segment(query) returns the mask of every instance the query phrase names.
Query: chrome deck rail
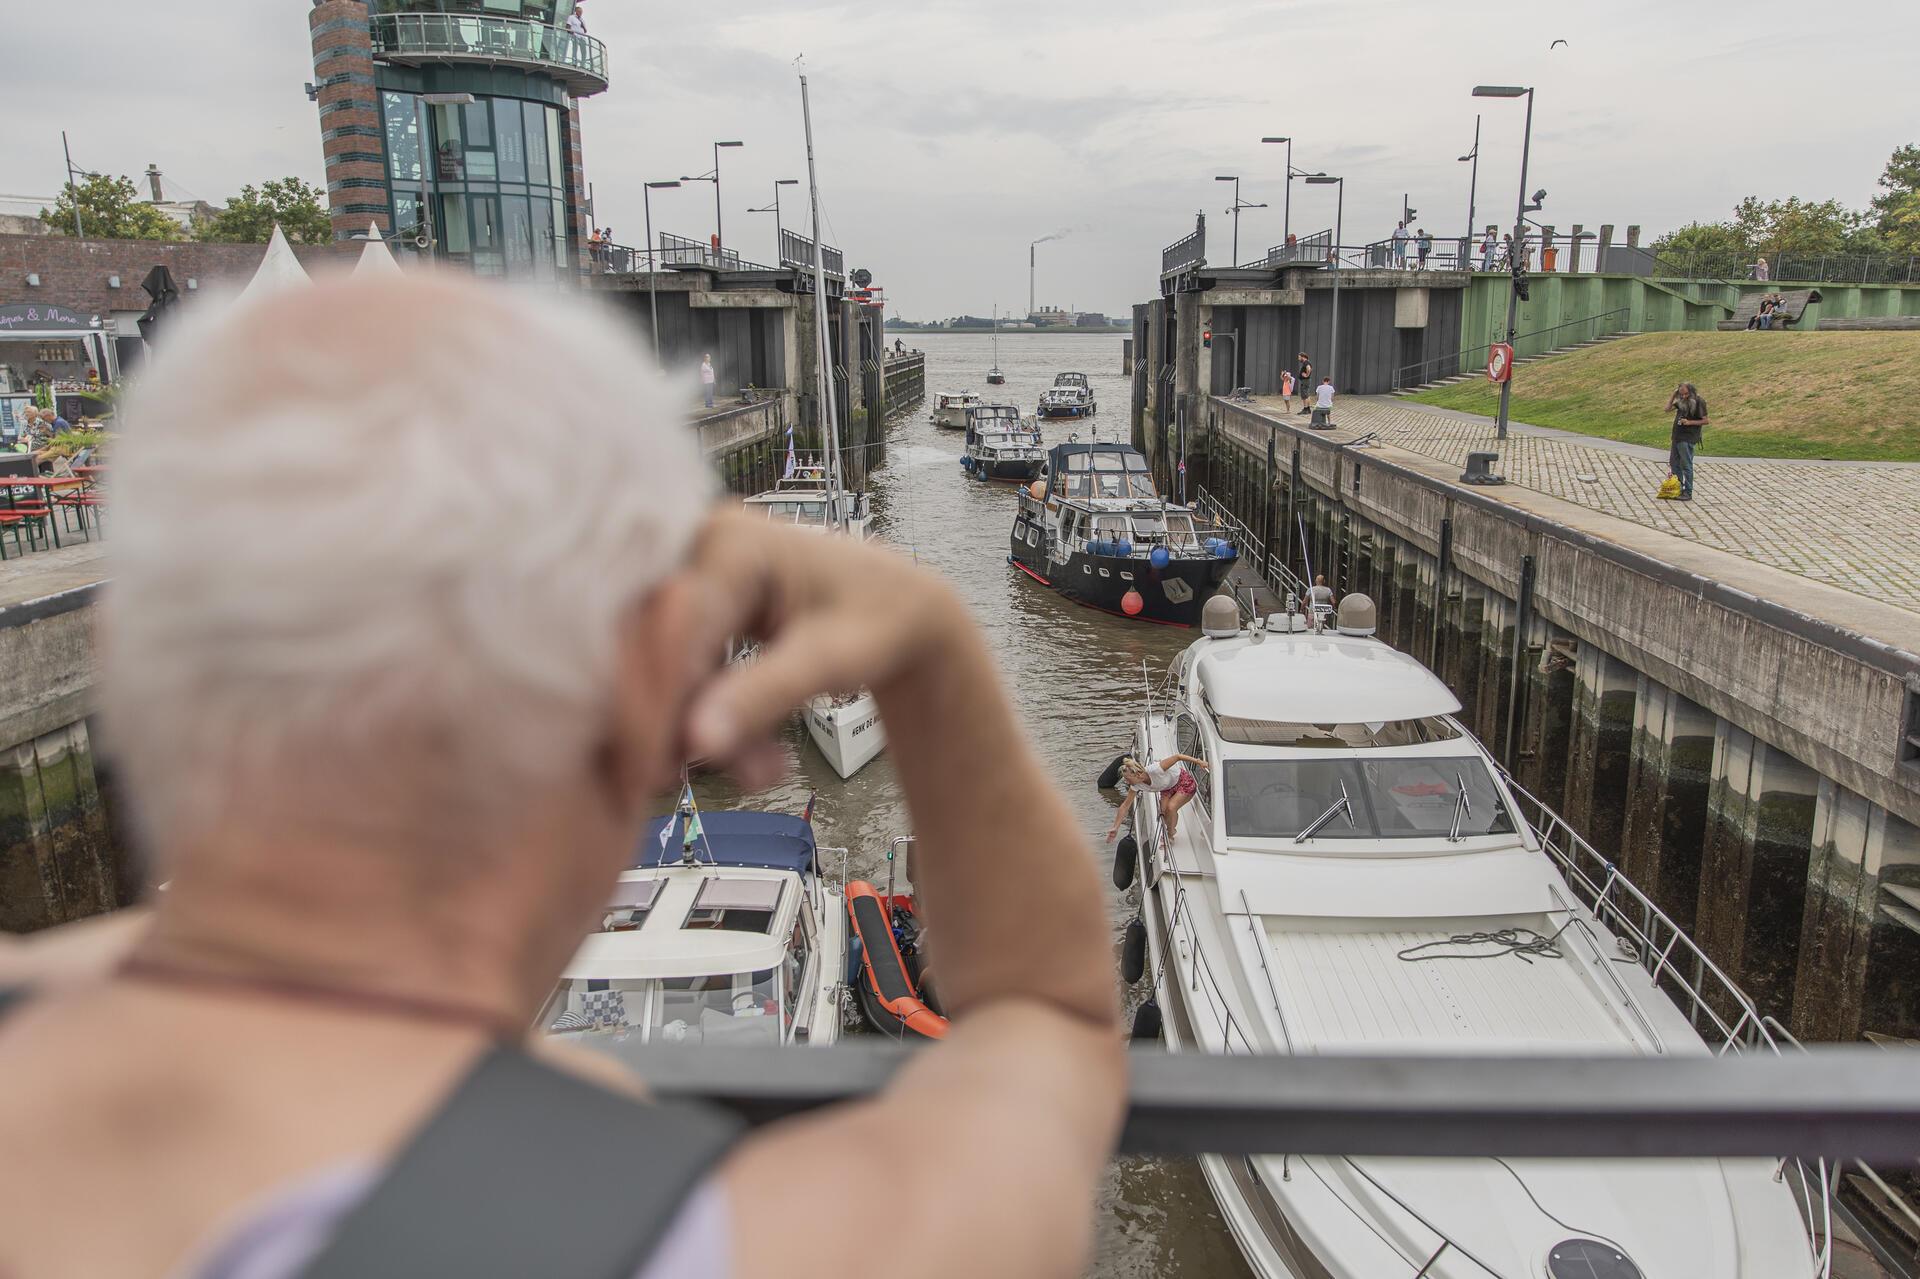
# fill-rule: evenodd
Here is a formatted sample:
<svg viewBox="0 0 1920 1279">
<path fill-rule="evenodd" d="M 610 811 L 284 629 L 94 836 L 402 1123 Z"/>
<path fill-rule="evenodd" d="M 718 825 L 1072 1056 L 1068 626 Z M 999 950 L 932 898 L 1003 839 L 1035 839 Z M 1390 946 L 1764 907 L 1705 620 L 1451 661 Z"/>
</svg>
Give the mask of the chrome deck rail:
<svg viewBox="0 0 1920 1279">
<path fill-rule="evenodd" d="M 1688 935 L 1613 863 L 1583 838 L 1560 815 L 1502 771 L 1502 779 L 1524 809 L 1518 816 L 1527 822 L 1573 892 L 1661 991 L 1674 1001 L 1717 1057 L 1783 1057 L 1783 1045 L 1798 1046 L 1771 1018 L 1763 1017 L 1745 993 Z M 1777 1177 L 1792 1173 L 1794 1194 L 1809 1232 L 1817 1240 L 1816 1276 L 1826 1276 L 1831 1268 L 1832 1178 L 1823 1152 L 1780 1147 L 1794 1157 L 1782 1158 Z"/>
<path fill-rule="evenodd" d="M 1202 486 L 1196 486 L 1193 507 L 1197 517 L 1203 515 L 1209 524 L 1229 531 L 1231 535 L 1228 540 L 1234 542 L 1252 562 L 1266 583 L 1279 594 L 1303 599 L 1308 583 L 1296 573 L 1222 503 Z"/>
</svg>

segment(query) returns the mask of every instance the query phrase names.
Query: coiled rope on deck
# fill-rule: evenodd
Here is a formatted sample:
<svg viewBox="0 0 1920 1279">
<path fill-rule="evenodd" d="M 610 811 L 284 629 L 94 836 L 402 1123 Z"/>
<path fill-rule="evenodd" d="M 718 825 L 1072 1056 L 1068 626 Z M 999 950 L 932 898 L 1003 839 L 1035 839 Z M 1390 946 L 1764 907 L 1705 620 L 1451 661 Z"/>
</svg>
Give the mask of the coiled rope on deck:
<svg viewBox="0 0 1920 1279">
<path fill-rule="evenodd" d="M 1404 962 L 1419 962 L 1443 959 L 1492 959 L 1512 955 L 1531 965 L 1534 957 L 1554 959 L 1563 958 L 1564 954 L 1555 944 L 1560 936 L 1574 921 L 1570 919 L 1551 935 L 1544 935 L 1530 928 L 1517 926 L 1495 930 L 1456 934 L 1445 939 L 1414 945 L 1398 951 L 1396 957 Z M 1489 946 L 1493 949 L 1472 952 L 1454 951 L 1436 951 L 1437 947 Z"/>
</svg>

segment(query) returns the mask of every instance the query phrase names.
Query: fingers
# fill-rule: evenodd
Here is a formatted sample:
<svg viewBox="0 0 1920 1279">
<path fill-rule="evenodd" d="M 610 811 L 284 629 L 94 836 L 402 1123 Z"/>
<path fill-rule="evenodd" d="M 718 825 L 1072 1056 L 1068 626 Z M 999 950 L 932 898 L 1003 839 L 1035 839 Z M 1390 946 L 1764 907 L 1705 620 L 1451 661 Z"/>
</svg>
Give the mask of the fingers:
<svg viewBox="0 0 1920 1279">
<path fill-rule="evenodd" d="M 884 674 L 871 629 L 861 627 L 856 619 L 833 612 L 805 614 L 765 642 L 757 660 L 727 669 L 697 695 L 688 715 L 687 738 L 689 749 L 699 757 L 730 761 L 745 745 L 767 735 L 785 715 L 814 693 L 850 691 L 877 674 Z"/>
</svg>

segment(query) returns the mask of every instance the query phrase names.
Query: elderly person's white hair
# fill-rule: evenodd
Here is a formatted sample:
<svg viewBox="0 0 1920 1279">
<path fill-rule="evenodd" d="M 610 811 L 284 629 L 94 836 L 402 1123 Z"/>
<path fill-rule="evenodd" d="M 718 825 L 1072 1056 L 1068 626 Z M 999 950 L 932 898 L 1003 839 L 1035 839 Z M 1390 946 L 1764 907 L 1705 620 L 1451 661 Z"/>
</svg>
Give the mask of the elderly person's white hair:
<svg viewBox="0 0 1920 1279">
<path fill-rule="evenodd" d="M 437 275 L 329 281 L 268 296 L 182 328 L 164 348 L 133 401 L 115 460 L 113 579 L 105 604 L 103 715 L 142 825 L 161 852 L 202 832 L 255 794 L 268 803 L 305 787 L 301 806 L 375 829 L 438 808 L 450 833 L 486 821 L 549 770 L 577 766 L 608 720 L 621 617 L 682 561 L 713 489 L 682 409 L 624 325 L 594 302 Z M 390 777 L 396 758 L 423 767 Z"/>
</svg>

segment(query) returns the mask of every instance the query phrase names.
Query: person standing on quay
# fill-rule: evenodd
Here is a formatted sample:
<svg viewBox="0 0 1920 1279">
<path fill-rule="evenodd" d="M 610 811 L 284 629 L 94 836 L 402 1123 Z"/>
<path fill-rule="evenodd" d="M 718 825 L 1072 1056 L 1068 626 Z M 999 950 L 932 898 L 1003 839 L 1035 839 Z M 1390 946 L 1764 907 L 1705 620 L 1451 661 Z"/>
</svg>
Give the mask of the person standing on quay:
<svg viewBox="0 0 1920 1279">
<path fill-rule="evenodd" d="M 1489 226 L 1480 245 L 1481 257 L 1480 270 L 1485 271 L 1492 271 L 1496 249 L 1495 231 Z"/>
<path fill-rule="evenodd" d="M 1693 383 L 1687 382 L 1678 384 L 1666 407 L 1675 413 L 1670 448 L 1670 471 L 1680 481 L 1679 501 L 1691 501 L 1693 497 L 1695 452 L 1703 437 L 1703 429 L 1708 423 L 1708 409 Z"/>
<path fill-rule="evenodd" d="M 710 409 L 715 406 L 715 395 L 716 373 L 712 363 L 711 353 L 704 355 L 700 371 L 700 376 L 703 387 L 705 407 Z"/>
<path fill-rule="evenodd" d="M 1433 243 L 1432 235 L 1421 228 L 1417 234 L 1417 249 L 1419 269 L 1423 271 L 1427 269 Z"/>
<path fill-rule="evenodd" d="M 1312 363 L 1305 351 L 1298 354 L 1298 367 L 1295 376 L 1295 389 L 1302 402 L 1299 414 L 1309 413 L 1309 406 L 1307 402 L 1312 386 L 1311 380 L 1313 369 Z"/>
<path fill-rule="evenodd" d="M 1406 269 L 1409 233 L 1405 221 L 1397 224 L 1392 236 L 1392 249 L 1395 269 Z"/>
</svg>

